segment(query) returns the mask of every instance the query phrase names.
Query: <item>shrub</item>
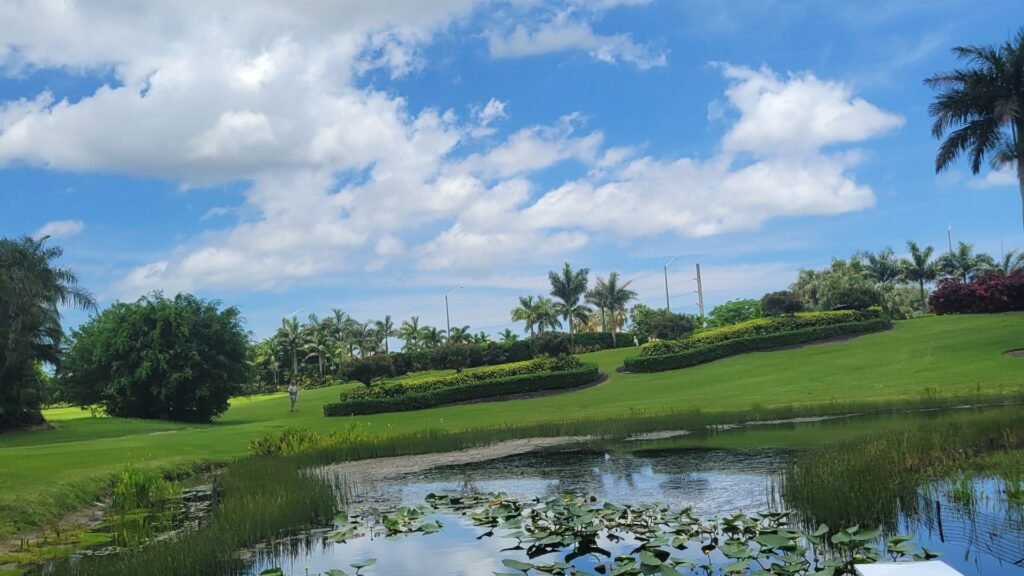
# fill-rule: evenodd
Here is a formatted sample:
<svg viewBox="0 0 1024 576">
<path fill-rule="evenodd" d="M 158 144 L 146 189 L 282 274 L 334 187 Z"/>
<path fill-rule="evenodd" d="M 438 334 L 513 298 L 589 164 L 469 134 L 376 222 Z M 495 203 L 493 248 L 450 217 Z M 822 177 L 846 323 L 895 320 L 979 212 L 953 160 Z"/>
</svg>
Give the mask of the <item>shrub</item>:
<svg viewBox="0 0 1024 576">
<path fill-rule="evenodd" d="M 399 397 L 411 393 L 448 388 L 477 382 L 526 374 L 571 370 L 579 366 L 579 360 L 572 356 L 539 358 L 529 361 L 493 367 L 482 368 L 455 374 L 398 381 L 387 381 L 381 382 L 372 387 L 342 392 L 339 397 L 343 401 L 359 399 Z"/>
<path fill-rule="evenodd" d="M 656 372 L 684 368 L 743 353 L 805 343 L 838 336 L 884 330 L 888 325 L 884 320 L 877 318 L 872 320 L 811 327 L 782 333 L 758 335 L 722 341 L 678 353 L 627 358 L 624 363 L 626 370 L 632 372 Z"/>
<path fill-rule="evenodd" d="M 391 377 L 395 375 L 393 360 L 389 354 L 376 354 L 375 355 L 362 358 L 352 358 L 343 363 L 340 370 L 341 377 L 345 380 L 354 380 L 362 383 L 366 386 L 370 386 L 374 380 Z"/>
<path fill-rule="evenodd" d="M 472 364 L 478 366 L 483 365 L 483 354 L 480 346 L 473 344 L 453 344 L 441 345 L 433 351 L 431 364 L 433 369 L 441 370 L 444 369 L 453 369 L 460 372 L 471 365 L 471 357 L 477 361 Z"/>
<path fill-rule="evenodd" d="M 116 303 L 74 331 L 71 344 L 61 371 L 61 384 L 67 400 L 81 406 L 101 405 L 110 416 L 152 418 L 182 421 L 206 421 L 226 411 L 230 397 L 236 394 L 250 375 L 247 360 L 248 341 L 239 311 L 232 307 L 219 310 L 219 303 L 184 294 L 169 298 L 156 292 L 133 303 Z"/>
<path fill-rule="evenodd" d="M 611 332 L 582 332 L 574 334 L 574 353 L 579 353 L 592 352 L 609 349 L 631 347 L 635 346 L 634 338 L 639 338 L 642 342 L 646 342 L 646 338 L 640 339 L 634 332 L 620 332 L 613 335 Z"/>
<path fill-rule="evenodd" d="M 650 342 L 642 347 L 640 356 L 654 356 L 678 353 L 730 340 L 788 332 L 807 328 L 877 319 L 881 317 L 880 308 L 863 311 L 809 312 L 786 316 L 761 318 L 725 327 L 706 330 L 684 339 L 679 340 Z"/>
<path fill-rule="evenodd" d="M 553 332 L 546 332 L 537 335 L 532 338 L 537 354 L 549 356 L 556 356 L 570 354 L 572 345 L 568 334 Z"/>
<path fill-rule="evenodd" d="M 976 313 L 989 313 L 1024 310 L 1024 271 L 1018 271 L 1008 276 L 990 274 L 981 276 L 969 283 L 965 283 L 958 279 L 943 280 L 929 297 L 928 302 L 932 311 L 937 314 Z"/>
<path fill-rule="evenodd" d="M 417 410 L 453 403 L 491 398 L 538 391 L 573 388 L 593 382 L 599 374 L 597 364 L 583 364 L 567 370 L 551 372 L 524 374 L 467 383 L 455 386 L 407 393 L 397 397 L 350 399 L 324 406 L 324 416 L 366 415 L 378 413 Z"/>
<path fill-rule="evenodd" d="M 694 319 L 688 315 L 665 312 L 661 314 L 655 315 L 648 320 L 646 328 L 647 333 L 650 337 L 665 340 L 672 340 L 680 338 L 693 331 L 695 326 Z"/>
<path fill-rule="evenodd" d="M 791 291 L 768 292 L 762 297 L 760 305 L 764 316 L 777 316 L 794 314 L 803 310 L 803 305 L 802 301 L 798 295 Z"/>
</svg>

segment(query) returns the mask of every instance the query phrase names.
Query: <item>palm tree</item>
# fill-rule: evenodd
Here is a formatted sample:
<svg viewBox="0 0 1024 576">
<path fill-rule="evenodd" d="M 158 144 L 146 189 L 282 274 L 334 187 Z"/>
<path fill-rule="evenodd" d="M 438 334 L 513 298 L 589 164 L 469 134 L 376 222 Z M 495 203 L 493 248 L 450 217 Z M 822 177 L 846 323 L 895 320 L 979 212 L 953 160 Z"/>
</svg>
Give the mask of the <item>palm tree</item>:
<svg viewBox="0 0 1024 576">
<path fill-rule="evenodd" d="M 292 363 L 293 375 L 298 376 L 298 351 L 303 346 L 302 330 L 298 320 L 294 316 L 290 319 L 286 318 L 282 318 L 282 325 L 276 332 L 274 337 L 281 349 L 290 355 L 292 359 Z"/>
<path fill-rule="evenodd" d="M 396 336 L 403 341 L 403 351 L 415 351 L 419 349 L 419 340 L 421 333 L 418 316 L 412 316 L 410 320 L 403 321 L 397 332 Z"/>
<path fill-rule="evenodd" d="M 993 271 L 997 275 L 1008 276 L 1024 269 L 1024 252 L 1012 249 L 1003 256 L 1002 260 L 998 262 Z"/>
<path fill-rule="evenodd" d="M 519 296 L 519 305 L 511 310 L 511 320 L 514 322 L 522 321 L 526 324 L 526 328 L 531 336 L 535 335 L 535 327 L 538 321 L 537 315 L 538 311 L 537 301 L 543 297 L 538 296 L 536 300 L 533 295 L 529 296 Z"/>
<path fill-rule="evenodd" d="M 510 344 L 518 341 L 519 337 L 516 333 L 507 328 L 499 334 L 500 342 L 503 344 Z"/>
<path fill-rule="evenodd" d="M 586 322 L 591 309 L 582 302 L 583 298 L 587 291 L 587 284 L 589 269 L 584 268 L 574 271 L 569 263 L 565 262 L 561 273 L 549 272 L 549 280 L 551 284 L 551 295 L 561 301 L 556 304 L 556 309 L 560 316 L 567 321 L 570 338 L 573 334 L 573 321 Z"/>
<path fill-rule="evenodd" d="M 451 344 L 471 343 L 473 341 L 473 337 L 470 331 L 470 325 L 466 325 L 461 327 L 452 327 L 447 337 L 447 342 Z"/>
<path fill-rule="evenodd" d="M 383 339 L 384 343 L 384 352 L 389 354 L 388 338 L 394 337 L 398 335 L 390 315 L 385 315 L 384 319 L 375 323 L 377 331 Z"/>
<path fill-rule="evenodd" d="M 1024 223 L 1024 167 L 1020 164 L 1024 155 L 1024 27 L 1015 36 L 1000 46 L 959 46 L 952 49 L 957 58 L 967 63 L 967 67 L 935 75 L 925 80 L 927 86 L 940 91 L 928 111 L 935 119 L 932 129 L 933 136 L 940 139 L 950 130 L 949 136 L 941 144 L 935 160 L 936 173 L 946 169 L 961 155 L 969 156 L 972 173 L 978 174 L 986 157 L 993 167 L 1016 166 Z"/>
<path fill-rule="evenodd" d="M 920 292 L 922 313 L 927 313 L 927 302 L 925 288 L 925 283 L 935 280 L 938 274 L 936 262 L 932 260 L 934 249 L 930 245 L 922 249 L 915 241 L 907 241 L 907 247 L 910 252 L 910 258 L 905 260 L 903 274 L 908 281 L 918 281 Z"/>
<path fill-rule="evenodd" d="M 309 322 L 304 332 L 305 338 L 303 349 L 308 353 L 305 359 L 316 357 L 321 380 L 323 381 L 325 374 L 327 360 L 336 348 L 335 342 L 332 334 L 333 330 L 332 322 L 320 321 L 316 314 L 310 314 L 308 318 Z"/>
<path fill-rule="evenodd" d="M 947 252 L 938 259 L 937 264 L 939 272 L 948 277 L 954 277 L 961 278 L 965 284 L 974 276 L 982 272 L 996 267 L 996 263 L 990 255 L 983 253 L 974 254 L 972 244 L 960 241 L 955 252 Z"/>
<path fill-rule="evenodd" d="M 38 394 L 31 393 L 40 385 L 38 364 L 45 362 L 59 368 L 63 333 L 61 325 L 60 306 L 71 306 L 87 310 L 95 309 L 96 304 L 92 294 L 78 286 L 78 278 L 71 269 L 56 266 L 54 262 L 64 254 L 60 247 L 45 245 L 48 237 L 38 238 L 23 237 L 16 240 L 0 239 L 0 344 L 0 430 L 8 426 L 42 422 L 42 417 L 38 409 Z"/>
<path fill-rule="evenodd" d="M 600 332 L 606 332 L 605 315 L 606 310 L 605 305 L 606 298 L 604 289 L 599 282 L 598 286 L 588 291 L 585 296 L 585 301 L 593 306 L 597 308 L 597 314 L 592 314 L 593 318 L 589 317 L 585 325 L 589 328 L 591 324 L 597 324 L 600 328 Z"/>
<path fill-rule="evenodd" d="M 619 315 L 624 313 L 629 303 L 637 298 L 637 292 L 629 288 L 632 281 L 620 284 L 620 275 L 616 272 L 610 272 L 607 281 L 602 278 L 598 277 L 596 286 L 593 292 L 598 294 L 602 310 L 602 332 L 604 328 L 604 316 L 603 311 L 607 310 L 612 322 L 613 343 L 615 343 Z"/>
<path fill-rule="evenodd" d="M 535 311 L 536 313 L 537 333 L 543 333 L 546 329 L 553 330 L 559 330 L 562 326 L 556 306 L 555 302 L 549 298 L 542 296 L 538 298 Z"/>
<path fill-rule="evenodd" d="M 445 331 L 433 326 L 424 326 L 420 331 L 418 338 L 418 342 L 422 343 L 424 349 L 431 350 L 443 344 L 445 339 Z"/>
</svg>

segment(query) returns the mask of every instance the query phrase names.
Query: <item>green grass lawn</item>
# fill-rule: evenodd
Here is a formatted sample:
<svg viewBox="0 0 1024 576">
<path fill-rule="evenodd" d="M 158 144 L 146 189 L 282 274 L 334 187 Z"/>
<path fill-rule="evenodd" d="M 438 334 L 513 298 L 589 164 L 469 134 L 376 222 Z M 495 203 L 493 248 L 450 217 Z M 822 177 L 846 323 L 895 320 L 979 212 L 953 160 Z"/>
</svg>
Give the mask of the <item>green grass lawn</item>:
<svg viewBox="0 0 1024 576">
<path fill-rule="evenodd" d="M 349 418 L 324 418 L 320 406 L 335 400 L 346 385 L 301 392 L 298 412 L 291 414 L 286 393 L 233 400 L 230 410 L 214 424 L 196 425 L 98 417 L 76 409 L 61 408 L 52 414 L 56 430 L 0 435 L 0 522 L 13 503 L 31 502 L 40 493 L 69 481 L 109 474 L 129 463 L 170 466 L 201 459 L 218 460 L 243 455 L 251 438 L 293 425 L 326 431 L 354 425 L 372 434 L 391 435 L 430 428 L 453 430 L 505 424 L 513 425 L 588 417 L 616 416 L 673 410 L 740 411 L 758 407 L 819 404 L 834 401 L 896 403 L 932 395 L 1000 395 L 1024 392 L 1024 358 L 1007 357 L 1003 352 L 1024 347 L 1024 313 L 928 318 L 898 323 L 892 331 L 862 336 L 852 341 L 814 345 L 796 349 L 748 354 L 681 370 L 650 374 L 615 373 L 625 357 L 638 353 L 636 348 L 614 350 L 584 355 L 584 360 L 597 362 L 609 378 L 602 384 L 579 391 L 525 400 L 469 404 L 418 411 Z"/>
</svg>

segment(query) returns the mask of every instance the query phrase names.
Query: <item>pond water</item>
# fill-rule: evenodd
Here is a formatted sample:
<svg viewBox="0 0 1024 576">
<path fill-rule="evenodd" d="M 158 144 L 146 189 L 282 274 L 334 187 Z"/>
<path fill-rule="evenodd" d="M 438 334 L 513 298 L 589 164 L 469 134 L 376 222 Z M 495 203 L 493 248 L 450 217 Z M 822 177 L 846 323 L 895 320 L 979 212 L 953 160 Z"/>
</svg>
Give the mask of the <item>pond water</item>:
<svg viewBox="0 0 1024 576">
<path fill-rule="evenodd" d="M 458 494 L 503 492 L 523 500 L 572 492 L 619 504 L 663 503 L 675 509 L 692 507 L 696 515 L 710 519 L 742 511 L 751 514 L 784 508 L 779 492 L 779 474 L 795 453 L 781 450 L 735 450 L 683 449 L 628 453 L 619 446 L 613 451 L 593 450 L 547 451 L 464 465 L 435 468 L 398 477 L 372 485 L 349 487 L 350 508 L 422 504 L 427 494 Z M 527 559 L 524 551 L 501 551 L 515 543 L 499 536 L 481 536 L 488 532 L 453 513 L 435 515 L 445 526 L 439 533 L 391 539 L 379 537 L 354 539 L 340 545 L 326 541 L 326 530 L 276 546 L 257 550 L 252 575 L 270 567 L 281 567 L 287 575 L 319 574 L 338 567 L 352 572 L 348 565 L 374 557 L 378 562 L 363 574 L 424 574 L 472 576 L 511 571 L 501 565 L 502 558 Z M 1019 507 L 1008 505 L 998 479 L 967 480 L 967 485 L 937 484 L 922 492 L 917 516 L 899 518 L 900 533 L 916 533 L 915 542 L 941 554 L 941 559 L 967 575 L 1024 574 L 1024 528 Z M 629 552 L 636 544 L 628 539 L 621 542 L 600 542 L 612 555 Z M 700 549 L 675 554 L 700 561 Z M 593 566 L 585 558 L 576 564 L 583 569 Z M 549 562 L 563 560 L 556 554 L 543 559 Z"/>
</svg>

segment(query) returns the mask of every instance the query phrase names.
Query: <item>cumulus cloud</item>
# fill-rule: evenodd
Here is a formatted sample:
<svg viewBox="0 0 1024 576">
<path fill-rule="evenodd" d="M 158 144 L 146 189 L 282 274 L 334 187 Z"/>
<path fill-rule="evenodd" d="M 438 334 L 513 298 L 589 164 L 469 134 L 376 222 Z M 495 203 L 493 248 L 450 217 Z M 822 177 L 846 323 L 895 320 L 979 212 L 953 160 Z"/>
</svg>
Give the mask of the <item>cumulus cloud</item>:
<svg viewBox="0 0 1024 576">
<path fill-rule="evenodd" d="M 846 86 L 807 74 L 779 75 L 770 70 L 722 65 L 726 86 L 721 124 L 726 130 L 720 144 L 705 157 L 641 157 L 642 145 L 610 144 L 577 113 L 512 130 L 503 136 L 474 141 L 481 128 L 493 129 L 505 115 L 506 103 L 496 97 L 465 119 L 446 109 L 412 109 L 401 96 L 365 86 L 359 75 L 377 67 L 399 76 L 423 64 L 421 49 L 437 31 L 474 10 L 471 0 L 354 0 L 341 5 L 327 1 L 285 5 L 268 1 L 184 6 L 180 3 L 147 3 L 129 16 L 98 3 L 37 2 L 0 5 L 0 61 L 8 67 L 32 66 L 112 73 L 115 79 L 73 103 L 45 93 L 0 104 L 0 164 L 18 162 L 71 171 L 98 171 L 168 179 L 189 186 L 245 182 L 244 203 L 233 211 L 238 218 L 186 241 L 160 259 L 132 270 L 120 280 L 119 291 L 126 298 L 151 289 L 179 290 L 204 288 L 273 289 L 356 270 L 398 265 L 424 273 L 479 272 L 502 262 L 551 261 L 593 243 L 595 236 L 626 239 L 665 233 L 697 237 L 753 229 L 778 216 L 837 214 L 872 206 L 874 193 L 852 176 L 861 156 L 855 146 L 898 127 L 903 120 L 859 98 Z M 577 38 L 584 38 L 596 11 L 643 3 L 631 0 L 606 0 L 598 9 L 571 2 L 565 17 L 522 26 L 531 41 L 544 26 L 583 26 Z M 603 54 L 596 43 L 585 49 L 599 57 L 638 65 L 645 56 L 629 56 L 630 40 Z M 552 168 L 565 164 L 570 168 L 552 178 Z M 214 208 L 205 217 L 227 215 Z"/>
<path fill-rule="evenodd" d="M 74 236 L 84 231 L 85 225 L 82 220 L 59 220 L 48 222 L 38 229 L 33 235 L 34 238 L 40 238 L 45 237 L 58 238 Z"/>
</svg>

